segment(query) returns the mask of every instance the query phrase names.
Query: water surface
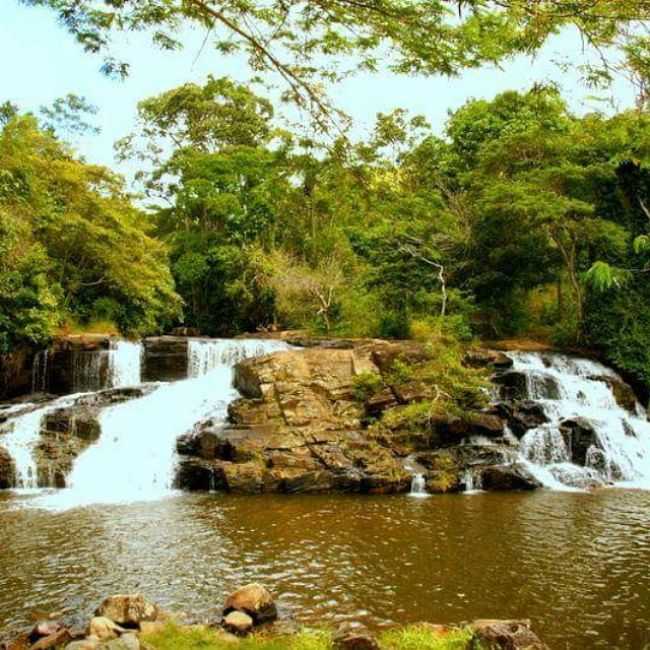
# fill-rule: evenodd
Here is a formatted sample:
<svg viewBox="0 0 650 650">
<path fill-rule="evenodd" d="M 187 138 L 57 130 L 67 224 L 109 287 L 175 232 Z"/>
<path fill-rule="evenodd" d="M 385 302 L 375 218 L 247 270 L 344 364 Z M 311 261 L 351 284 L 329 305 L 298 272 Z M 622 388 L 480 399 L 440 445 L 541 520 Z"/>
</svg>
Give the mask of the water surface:
<svg viewBox="0 0 650 650">
<path fill-rule="evenodd" d="M 374 497 L 344 496 L 268 496 L 184 495 L 152 503 L 79 508 L 55 513 L 28 507 L 33 498 L 0 493 L 0 630 L 20 628 L 41 612 L 60 612 L 86 617 L 109 593 L 140 590 L 169 609 L 193 613 L 199 619 L 214 620 L 227 592 L 247 581 L 264 581 L 279 597 L 282 612 L 309 624 L 361 619 L 374 627 L 425 620 L 439 623 L 468 621 L 480 617 L 527 617 L 552 648 L 643 648 L 650 640 L 650 493 L 607 489 L 595 494 L 558 493 L 461 495 L 413 499 L 406 496 Z"/>
</svg>

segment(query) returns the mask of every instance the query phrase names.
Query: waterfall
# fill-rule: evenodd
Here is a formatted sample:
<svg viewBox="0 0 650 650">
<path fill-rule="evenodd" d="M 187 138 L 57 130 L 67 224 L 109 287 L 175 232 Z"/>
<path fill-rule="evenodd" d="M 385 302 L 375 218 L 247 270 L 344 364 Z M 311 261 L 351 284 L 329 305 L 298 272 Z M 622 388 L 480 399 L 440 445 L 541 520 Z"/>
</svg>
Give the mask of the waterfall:
<svg viewBox="0 0 650 650">
<path fill-rule="evenodd" d="M 463 479 L 463 483 L 465 487 L 464 494 L 471 494 L 482 491 L 481 473 L 474 473 L 470 467 L 465 471 Z"/>
<path fill-rule="evenodd" d="M 188 362 L 194 370 L 193 376 L 188 379 L 161 385 L 149 395 L 107 408 L 100 415 L 101 435 L 99 441 L 83 452 L 77 459 L 67 481 L 69 488 L 40 501 L 40 505 L 47 507 L 70 507 L 93 503 L 112 503 L 160 499 L 170 494 L 175 475 L 177 438 L 193 429 L 196 424 L 206 419 L 226 420 L 228 403 L 240 395 L 233 386 L 233 371 L 235 363 L 242 359 L 288 349 L 288 345 L 275 341 L 249 340 L 231 340 L 227 341 L 192 342 L 188 349 Z"/>
<path fill-rule="evenodd" d="M 410 496 L 419 497 L 424 497 L 429 496 L 426 490 L 426 480 L 424 474 L 415 474 L 412 479 L 411 484 Z"/>
<path fill-rule="evenodd" d="M 613 385 L 623 382 L 614 371 L 594 361 L 557 354 L 518 353 L 509 354 L 514 363 L 513 371 L 524 375 L 526 398 L 537 401 L 542 406 L 548 422 L 526 432 L 520 442 L 521 459 L 535 476 L 546 486 L 556 488 L 566 486 L 584 487 L 596 484 L 613 483 L 636 487 L 650 488 L 650 426 L 643 408 L 637 402 L 633 412 L 627 411 L 617 403 Z"/>
<path fill-rule="evenodd" d="M 141 382 L 141 363 L 143 351 L 142 344 L 121 340 L 119 341 L 111 341 L 109 353 L 109 378 L 110 388 L 134 386 Z"/>
<path fill-rule="evenodd" d="M 109 351 L 105 350 L 89 351 L 75 349 L 72 353 L 72 388 L 73 392 L 92 392 L 100 390 L 108 386 L 108 379 L 107 372 Z"/>
<path fill-rule="evenodd" d="M 40 439 L 41 425 L 44 417 L 51 411 L 69 406 L 75 399 L 77 395 L 72 395 L 57 399 L 40 408 L 34 408 L 26 413 L 10 416 L 0 427 L 0 445 L 4 447 L 14 461 L 16 473 L 16 488 L 38 488 L 38 474 L 34 451 Z M 21 410 L 33 408 L 32 404 L 23 404 L 11 410 Z"/>
<path fill-rule="evenodd" d="M 188 377 L 196 378 L 206 374 L 216 368 L 224 366 L 232 367 L 241 360 L 288 349 L 287 344 L 281 341 L 254 339 L 190 339 L 188 345 Z"/>
</svg>

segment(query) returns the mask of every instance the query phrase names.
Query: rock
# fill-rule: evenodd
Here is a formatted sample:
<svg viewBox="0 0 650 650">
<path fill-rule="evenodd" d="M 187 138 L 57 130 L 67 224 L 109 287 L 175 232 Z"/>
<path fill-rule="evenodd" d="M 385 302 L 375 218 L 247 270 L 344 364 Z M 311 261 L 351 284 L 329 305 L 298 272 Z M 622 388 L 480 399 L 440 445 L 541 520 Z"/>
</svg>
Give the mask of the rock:
<svg viewBox="0 0 650 650">
<path fill-rule="evenodd" d="M 347 624 L 338 629 L 333 639 L 333 644 L 334 650 L 379 650 L 379 644 L 373 635 L 364 627 L 358 624 Z"/>
<path fill-rule="evenodd" d="M 188 338 L 184 337 L 164 336 L 147 338 L 143 340 L 143 381 L 149 382 L 160 381 L 174 381 L 188 378 Z"/>
<path fill-rule="evenodd" d="M 131 633 L 127 633 L 116 639 L 100 644 L 97 650 L 140 650 L 140 643 L 136 634 Z"/>
<path fill-rule="evenodd" d="M 521 400 L 511 403 L 497 403 L 493 409 L 506 419 L 511 430 L 514 435 L 519 438 L 523 437 L 528 430 L 538 427 L 548 422 L 548 418 L 541 403 L 530 400 Z"/>
<path fill-rule="evenodd" d="M 141 594 L 131 594 L 127 595 L 116 595 L 106 598 L 99 607 L 96 612 L 97 616 L 108 618 L 119 625 L 127 627 L 136 627 L 143 621 L 155 621 L 158 615 L 158 607 L 149 601 Z"/>
<path fill-rule="evenodd" d="M 263 586 L 257 583 L 252 583 L 241 588 L 232 593 L 227 599 L 225 603 L 223 612 L 225 617 L 234 610 L 248 614 L 256 625 L 277 619 L 277 608 L 269 591 Z"/>
<path fill-rule="evenodd" d="M 571 456 L 571 461 L 575 464 L 582 466 L 586 466 L 590 449 L 598 449 L 602 450 L 602 445 L 592 423 L 585 418 L 577 417 L 573 419 L 562 421 L 560 430 L 564 434 Z"/>
<path fill-rule="evenodd" d="M 478 348 L 470 350 L 465 354 L 464 363 L 467 366 L 477 368 L 488 367 L 501 370 L 513 367 L 513 360 L 504 353 L 499 351 Z"/>
<path fill-rule="evenodd" d="M 88 638 L 86 639 L 72 642 L 65 647 L 65 650 L 96 650 L 99 648 L 100 644 L 99 640 L 95 638 Z"/>
<path fill-rule="evenodd" d="M 62 628 L 47 636 L 43 637 L 31 646 L 31 650 L 51 650 L 66 644 L 73 640 L 73 638 L 70 632 L 67 628 Z"/>
<path fill-rule="evenodd" d="M 526 620 L 477 620 L 472 625 L 474 636 L 472 640 L 473 648 L 479 647 L 483 650 L 550 650 L 530 629 L 530 621 Z"/>
<path fill-rule="evenodd" d="M 244 636 L 252 630 L 254 623 L 252 617 L 245 613 L 240 611 L 232 611 L 223 619 L 223 628 L 227 631 L 237 635 Z"/>
<path fill-rule="evenodd" d="M 89 622 L 88 632 L 88 636 L 92 636 L 97 638 L 101 641 L 110 640 L 116 638 L 126 630 L 107 617 L 95 617 Z"/>
<path fill-rule="evenodd" d="M 157 634 L 161 632 L 166 628 L 167 622 L 163 620 L 159 620 L 155 621 L 142 621 L 140 624 L 140 630 L 141 634 L 146 635 L 150 635 Z"/>
<path fill-rule="evenodd" d="M 507 401 L 524 400 L 529 398 L 528 389 L 528 379 L 526 374 L 522 372 L 512 370 L 497 375 L 492 378 L 493 383 L 499 387 L 499 395 L 501 399 Z"/>
<path fill-rule="evenodd" d="M 16 476 L 15 465 L 13 460 L 9 453 L 4 447 L 0 447 L 0 489 L 8 489 L 14 487 L 16 483 Z"/>
<path fill-rule="evenodd" d="M 537 480 L 526 468 L 521 465 L 515 464 L 510 465 L 501 465 L 484 468 L 481 473 L 481 482 L 483 489 L 491 491 L 532 490 L 543 487 L 542 483 Z"/>
<path fill-rule="evenodd" d="M 37 623 L 32 630 L 29 636 L 30 641 L 34 643 L 43 637 L 47 637 L 60 631 L 65 628 L 59 621 L 49 620 L 44 620 Z"/>
</svg>

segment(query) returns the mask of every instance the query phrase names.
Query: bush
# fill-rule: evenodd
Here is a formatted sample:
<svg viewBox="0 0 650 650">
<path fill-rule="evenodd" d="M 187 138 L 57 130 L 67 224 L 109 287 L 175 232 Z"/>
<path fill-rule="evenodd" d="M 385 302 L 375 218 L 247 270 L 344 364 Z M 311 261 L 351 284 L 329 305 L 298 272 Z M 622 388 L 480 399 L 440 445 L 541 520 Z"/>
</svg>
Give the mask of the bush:
<svg viewBox="0 0 650 650">
<path fill-rule="evenodd" d="M 356 376 L 355 376 L 353 381 L 354 387 L 354 391 L 356 399 L 363 402 L 377 393 L 383 388 L 384 384 L 381 376 L 373 372 L 363 372 Z"/>
</svg>

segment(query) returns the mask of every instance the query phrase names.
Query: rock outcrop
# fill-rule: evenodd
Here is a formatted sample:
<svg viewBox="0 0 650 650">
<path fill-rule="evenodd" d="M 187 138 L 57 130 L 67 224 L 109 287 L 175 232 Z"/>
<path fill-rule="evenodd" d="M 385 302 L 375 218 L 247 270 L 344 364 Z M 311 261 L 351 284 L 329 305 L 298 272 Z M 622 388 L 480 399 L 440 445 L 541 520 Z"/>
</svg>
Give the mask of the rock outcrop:
<svg viewBox="0 0 650 650">
<path fill-rule="evenodd" d="M 213 489 L 247 493 L 275 492 L 298 493 L 341 491 L 376 493 L 407 492 L 413 475 L 405 469 L 405 458 L 415 452 L 446 451 L 429 459 L 427 484 L 430 491 L 456 491 L 462 489 L 462 475 L 467 466 L 484 463 L 484 451 L 469 443 L 473 436 L 488 437 L 505 448 L 505 419 L 497 410 L 470 411 L 461 415 L 423 413 L 419 419 L 407 418 L 411 408 L 431 400 L 435 394 L 429 385 L 415 380 L 393 381 L 391 375 L 396 360 L 413 366 L 428 361 L 426 347 L 414 342 L 361 341 L 340 343 L 336 346 L 320 346 L 282 352 L 241 362 L 235 368 L 235 383 L 242 397 L 229 405 L 229 423 L 206 421 L 178 441 L 177 449 L 181 457 L 177 478 L 177 487 L 193 490 Z M 508 367 L 500 354 L 485 354 L 486 363 Z M 363 391 L 363 382 L 371 382 L 373 390 Z"/>
</svg>

